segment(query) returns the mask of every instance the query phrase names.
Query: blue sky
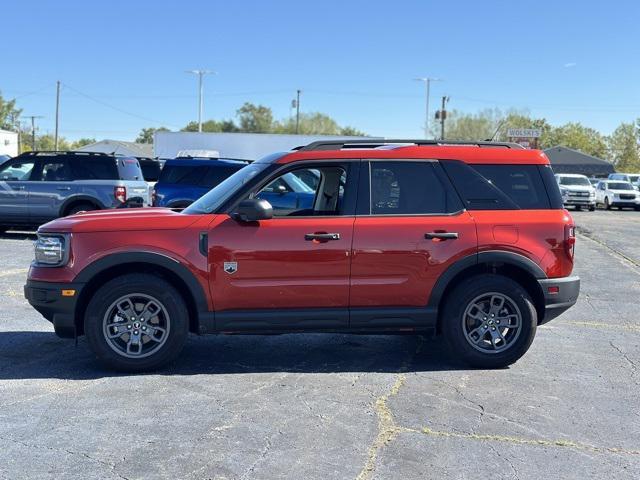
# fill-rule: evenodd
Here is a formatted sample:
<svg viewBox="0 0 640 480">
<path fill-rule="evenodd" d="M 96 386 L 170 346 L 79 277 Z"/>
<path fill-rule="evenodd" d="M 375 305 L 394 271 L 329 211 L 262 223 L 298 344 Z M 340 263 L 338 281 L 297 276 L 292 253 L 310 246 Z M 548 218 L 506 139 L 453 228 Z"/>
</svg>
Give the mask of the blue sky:
<svg viewBox="0 0 640 480">
<path fill-rule="evenodd" d="M 352 125 L 373 135 L 421 137 L 424 118 L 424 94 L 422 85 L 411 80 L 418 76 L 437 76 L 445 80 L 432 85 L 432 111 L 443 94 L 451 96 L 449 108 L 472 112 L 491 107 L 524 109 L 555 124 L 576 120 L 608 134 L 621 122 L 640 117 L 640 3 L 632 1 L 587 2 L 581 1 L 492 2 L 488 1 L 228 1 L 35 1 L 3 4 L 2 41 L 0 48 L 0 90 L 6 98 L 16 97 L 25 115 L 44 115 L 39 122 L 42 131 L 53 130 L 56 79 L 64 83 L 61 99 L 61 135 L 71 139 L 84 137 L 133 139 L 144 126 L 166 126 L 176 130 L 197 117 L 196 79 L 184 70 L 206 67 L 219 73 L 205 80 L 205 118 L 232 118 L 244 100 L 271 106 L 277 119 L 290 116 L 290 101 L 300 87 L 302 112 L 320 111 L 331 115 L 342 125 Z"/>
</svg>

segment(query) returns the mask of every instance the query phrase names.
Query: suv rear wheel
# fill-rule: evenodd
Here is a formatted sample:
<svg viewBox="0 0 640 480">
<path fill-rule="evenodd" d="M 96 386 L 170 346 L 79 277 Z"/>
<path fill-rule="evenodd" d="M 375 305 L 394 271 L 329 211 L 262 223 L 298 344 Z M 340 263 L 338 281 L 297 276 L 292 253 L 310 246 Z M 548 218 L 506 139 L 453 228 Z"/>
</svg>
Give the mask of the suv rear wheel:
<svg viewBox="0 0 640 480">
<path fill-rule="evenodd" d="M 67 210 L 66 216 L 72 215 L 83 211 L 91 211 L 96 210 L 96 208 L 93 204 L 87 203 L 81 203 L 73 205 Z"/>
<path fill-rule="evenodd" d="M 158 276 L 149 274 L 130 274 L 115 278 L 98 289 L 88 304 L 85 316 L 85 331 L 90 347 L 102 363 L 111 368 L 129 372 L 151 370 L 164 365 L 175 359 L 182 349 L 188 335 L 188 310 L 180 293 L 170 284 Z"/>
<path fill-rule="evenodd" d="M 450 295 L 444 309 L 443 330 L 446 339 L 454 354 L 472 367 L 485 368 L 500 368 L 508 366 L 518 360 L 529 348 L 535 335 L 537 323 L 537 314 L 531 298 L 521 285 L 504 276 L 489 274 L 472 277 L 458 285 Z"/>
</svg>

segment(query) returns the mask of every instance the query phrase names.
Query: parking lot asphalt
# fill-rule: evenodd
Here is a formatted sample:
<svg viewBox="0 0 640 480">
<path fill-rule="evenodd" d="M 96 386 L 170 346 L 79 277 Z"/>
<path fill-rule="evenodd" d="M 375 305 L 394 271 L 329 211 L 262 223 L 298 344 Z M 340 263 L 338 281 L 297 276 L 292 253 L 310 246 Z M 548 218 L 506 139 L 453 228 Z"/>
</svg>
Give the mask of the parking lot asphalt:
<svg viewBox="0 0 640 480">
<path fill-rule="evenodd" d="M 301 335 L 192 337 L 178 362 L 162 373 L 142 375 L 113 374 L 98 367 L 83 338 L 76 349 L 71 341 L 58 339 L 49 324 L 25 302 L 21 292 L 32 253 L 29 235 L 7 234 L 0 238 L 2 253 L 0 278 L 0 478 L 110 479 L 163 478 L 210 479 L 289 478 L 293 479 L 482 478 L 507 479 L 602 478 L 631 479 L 640 477 L 640 270 L 640 212 L 576 212 L 579 229 L 576 272 L 583 279 L 579 304 L 540 330 L 528 354 L 508 370 L 467 370 L 448 358 L 440 341 L 414 336 Z"/>
</svg>

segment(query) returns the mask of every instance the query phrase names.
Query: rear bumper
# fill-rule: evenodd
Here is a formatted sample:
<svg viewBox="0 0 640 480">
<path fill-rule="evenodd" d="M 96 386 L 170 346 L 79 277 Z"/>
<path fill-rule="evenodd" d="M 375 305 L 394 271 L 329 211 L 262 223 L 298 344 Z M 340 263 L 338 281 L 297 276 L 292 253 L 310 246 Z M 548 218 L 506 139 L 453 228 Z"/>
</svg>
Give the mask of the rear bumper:
<svg viewBox="0 0 640 480">
<path fill-rule="evenodd" d="M 544 317 L 540 320 L 539 324 L 543 324 L 548 322 L 563 313 L 577 302 L 580 289 L 580 279 L 576 276 L 567 277 L 538 280 L 544 296 L 545 306 L 545 310 Z"/>
<path fill-rule="evenodd" d="M 29 303 L 33 307 L 48 320 L 53 324 L 57 335 L 64 338 L 74 338 L 76 334 L 75 314 L 77 302 L 84 284 L 74 283 L 58 283 L 27 280 L 24 290 L 25 297 Z M 74 296 L 62 296 L 62 290 L 75 290 Z"/>
</svg>

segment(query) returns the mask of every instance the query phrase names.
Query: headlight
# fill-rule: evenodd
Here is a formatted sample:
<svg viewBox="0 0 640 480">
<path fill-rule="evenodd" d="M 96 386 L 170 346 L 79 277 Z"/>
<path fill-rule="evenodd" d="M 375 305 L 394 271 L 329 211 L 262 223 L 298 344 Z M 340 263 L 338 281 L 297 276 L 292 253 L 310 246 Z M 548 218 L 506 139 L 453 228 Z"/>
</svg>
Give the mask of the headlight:
<svg viewBox="0 0 640 480">
<path fill-rule="evenodd" d="M 590 191 L 589 196 L 591 197 L 595 197 L 595 191 Z"/>
<path fill-rule="evenodd" d="M 567 196 L 569 192 L 567 189 L 561 188 L 560 191 L 562 196 Z"/>
<path fill-rule="evenodd" d="M 69 256 L 69 236 L 60 234 L 56 235 L 43 234 L 39 234 L 38 239 L 34 242 L 35 262 L 38 266 L 62 266 L 67 263 Z"/>
</svg>

